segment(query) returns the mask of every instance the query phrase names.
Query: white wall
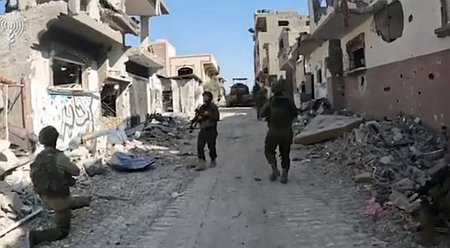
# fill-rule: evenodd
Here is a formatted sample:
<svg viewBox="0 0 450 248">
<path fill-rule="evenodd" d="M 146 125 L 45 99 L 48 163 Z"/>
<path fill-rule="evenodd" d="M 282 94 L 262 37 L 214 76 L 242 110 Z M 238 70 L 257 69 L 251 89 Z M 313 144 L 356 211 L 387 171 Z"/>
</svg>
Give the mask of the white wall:
<svg viewBox="0 0 450 248">
<path fill-rule="evenodd" d="M 100 95 L 98 89 L 98 77 L 95 63 L 89 71 L 88 74 L 88 90 L 92 92 L 94 96 L 88 94 L 79 96 L 58 93 L 54 94 L 49 92 L 48 89 L 52 81 L 51 74 L 50 59 L 44 58 L 39 51 L 31 50 L 31 65 L 32 73 L 30 81 L 31 87 L 31 102 L 34 132 L 38 134 L 42 128 L 48 125 L 54 126 L 60 134 L 60 138 L 58 144 L 58 149 L 66 149 L 70 141 L 80 134 L 96 130 L 100 125 L 101 110 Z"/>
<path fill-rule="evenodd" d="M 315 98 L 323 98 L 328 96 L 328 91 L 327 78 L 330 74 L 328 70 L 325 66 L 325 59 L 328 55 L 328 42 L 324 42 L 324 43 L 307 57 L 305 65 L 306 73 L 310 73 L 314 74 L 314 83 L 315 81 L 314 87 L 315 93 L 314 91 Z M 319 77 L 317 73 L 319 69 L 322 69 L 322 82 L 318 82 Z"/>
<path fill-rule="evenodd" d="M 408 0 L 401 0 L 404 14 L 404 28 L 402 36 L 393 42 L 389 43 L 383 41 L 381 37 L 376 34 L 373 18 L 371 18 L 351 32 L 343 37 L 341 41 L 344 55 L 344 70 L 348 63 L 348 59 L 346 55 L 346 43 L 361 33 L 365 33 L 366 59 L 366 67 L 370 68 L 403 60 L 444 50 L 450 49 L 450 38 L 438 38 L 434 32 L 437 28 L 441 27 L 440 1 L 424 1 L 418 0 L 414 1 Z M 411 14 L 413 18 L 411 23 L 408 19 Z"/>
<path fill-rule="evenodd" d="M 162 113 L 162 93 L 163 89 L 161 81 L 157 76 L 156 74 L 155 74 L 150 77 L 148 86 L 148 90 L 149 94 L 148 97 L 148 101 L 149 113 Z"/>
<path fill-rule="evenodd" d="M 193 79 L 179 79 L 175 80 L 172 80 L 172 89 L 173 105 L 174 113 L 178 113 L 185 114 L 191 116 L 195 115 L 194 110 L 202 103 L 202 99 L 201 95 L 203 91 L 203 87 L 197 80 Z"/>
</svg>

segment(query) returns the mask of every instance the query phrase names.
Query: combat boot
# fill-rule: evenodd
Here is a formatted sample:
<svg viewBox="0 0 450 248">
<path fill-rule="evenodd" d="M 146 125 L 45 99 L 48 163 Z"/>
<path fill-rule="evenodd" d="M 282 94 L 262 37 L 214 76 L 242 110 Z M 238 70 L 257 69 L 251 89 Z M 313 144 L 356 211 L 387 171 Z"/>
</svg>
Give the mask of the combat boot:
<svg viewBox="0 0 450 248">
<path fill-rule="evenodd" d="M 212 160 L 210 163 L 209 167 L 212 168 L 216 167 L 217 163 L 216 160 Z"/>
<path fill-rule="evenodd" d="M 288 181 L 288 169 L 283 169 L 282 172 L 281 179 L 280 181 L 282 184 L 286 184 Z"/>
<path fill-rule="evenodd" d="M 197 171 L 202 171 L 206 169 L 206 161 L 201 159 L 200 158 L 199 163 L 196 168 Z"/>
<path fill-rule="evenodd" d="M 277 165 L 273 164 L 271 165 L 272 169 L 272 173 L 270 177 L 271 182 L 272 181 L 276 181 L 277 179 L 280 175 L 280 173 L 277 167 Z"/>
</svg>

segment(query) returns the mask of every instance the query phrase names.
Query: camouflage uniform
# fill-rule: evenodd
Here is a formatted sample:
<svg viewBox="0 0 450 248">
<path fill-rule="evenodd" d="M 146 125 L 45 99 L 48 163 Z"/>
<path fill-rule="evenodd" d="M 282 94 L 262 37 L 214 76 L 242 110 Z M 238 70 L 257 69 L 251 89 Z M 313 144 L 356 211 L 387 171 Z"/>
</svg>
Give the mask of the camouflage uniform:
<svg viewBox="0 0 450 248">
<path fill-rule="evenodd" d="M 297 109 L 293 102 L 290 99 L 283 95 L 283 88 L 282 84 L 278 84 L 272 87 L 274 95 L 263 107 L 261 111 L 261 117 L 267 119 L 269 128 L 265 140 L 265 156 L 272 168 L 271 181 L 275 181 L 280 174 L 277 166 L 276 153 L 276 149 L 278 146 L 281 158 L 281 166 L 283 170 L 281 181 L 283 183 L 287 183 L 288 172 L 290 168 L 290 150 L 292 143 L 293 135 L 292 126 L 292 122 L 297 116 Z"/>
<path fill-rule="evenodd" d="M 202 109 L 204 113 L 199 113 L 200 117 L 199 123 L 200 127 L 200 131 L 198 135 L 197 146 L 198 157 L 200 161 L 200 165 L 196 168 L 199 170 L 205 169 L 205 164 L 206 158 L 204 149 L 206 145 L 208 146 L 210 158 L 211 158 L 211 167 L 215 166 L 217 155 L 216 146 L 216 142 L 218 134 L 217 127 L 217 123 L 220 119 L 220 115 L 218 107 L 214 103 L 210 102 L 204 104 Z M 206 116 L 204 115 L 205 111 L 206 112 L 210 113 Z M 208 95 L 208 92 L 203 93 Z"/>
<path fill-rule="evenodd" d="M 421 205 L 420 219 L 421 225 L 421 242 L 427 246 L 431 246 L 434 240 L 436 234 L 435 229 L 440 214 L 444 214 L 447 218 L 450 213 L 450 176 L 441 184 L 435 186 L 429 190 L 429 199 L 422 200 Z"/>
<path fill-rule="evenodd" d="M 57 131 L 52 127 L 47 127 L 43 129 L 39 135 L 39 142 L 45 146 L 45 149 L 39 154 L 44 155 L 48 155 L 55 154 L 56 166 L 57 172 L 64 176 L 61 177 L 59 185 L 61 194 L 58 195 L 48 194 L 41 192 L 38 193 L 46 206 L 55 211 L 55 227 L 50 229 L 40 231 L 32 230 L 28 235 L 29 248 L 34 246 L 44 242 L 50 242 L 63 239 L 68 236 L 70 230 L 71 216 L 71 210 L 78 209 L 90 205 L 90 197 L 71 197 L 69 187 L 75 183 L 72 176 L 78 176 L 80 172 L 79 168 L 74 164 L 63 153 L 56 150 L 55 148 L 58 135 Z M 43 158 L 38 155 L 35 162 L 36 164 L 32 165 L 32 172 L 33 170 L 33 166 L 41 166 L 39 159 Z"/>
<path fill-rule="evenodd" d="M 257 116 L 258 120 L 261 120 L 261 112 L 262 108 L 265 104 L 267 101 L 267 92 L 265 88 L 261 88 L 256 94 L 255 104 L 256 106 L 257 112 Z"/>
</svg>

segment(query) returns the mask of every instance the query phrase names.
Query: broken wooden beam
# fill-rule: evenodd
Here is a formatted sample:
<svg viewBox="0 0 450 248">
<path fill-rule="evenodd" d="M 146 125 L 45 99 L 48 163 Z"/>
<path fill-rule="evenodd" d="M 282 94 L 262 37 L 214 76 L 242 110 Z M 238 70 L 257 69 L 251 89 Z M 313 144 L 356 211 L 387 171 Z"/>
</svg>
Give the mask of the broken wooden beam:
<svg viewBox="0 0 450 248">
<path fill-rule="evenodd" d="M 0 238 L 4 236 L 15 229 L 19 227 L 23 224 L 29 220 L 33 218 L 39 214 L 44 210 L 40 207 L 40 208 L 29 215 L 18 221 L 13 224 L 4 230 L 0 232 Z"/>
</svg>

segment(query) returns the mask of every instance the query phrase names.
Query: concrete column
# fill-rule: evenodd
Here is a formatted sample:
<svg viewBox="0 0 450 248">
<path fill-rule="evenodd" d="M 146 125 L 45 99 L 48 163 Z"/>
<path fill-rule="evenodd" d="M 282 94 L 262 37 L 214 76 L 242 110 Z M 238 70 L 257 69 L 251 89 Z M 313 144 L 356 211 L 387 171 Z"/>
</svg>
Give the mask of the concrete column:
<svg viewBox="0 0 450 248">
<path fill-rule="evenodd" d="M 140 17 L 141 21 L 141 42 L 143 42 L 148 36 L 149 38 L 149 33 L 150 25 L 149 21 L 150 17 L 148 16 L 142 16 Z"/>
</svg>

